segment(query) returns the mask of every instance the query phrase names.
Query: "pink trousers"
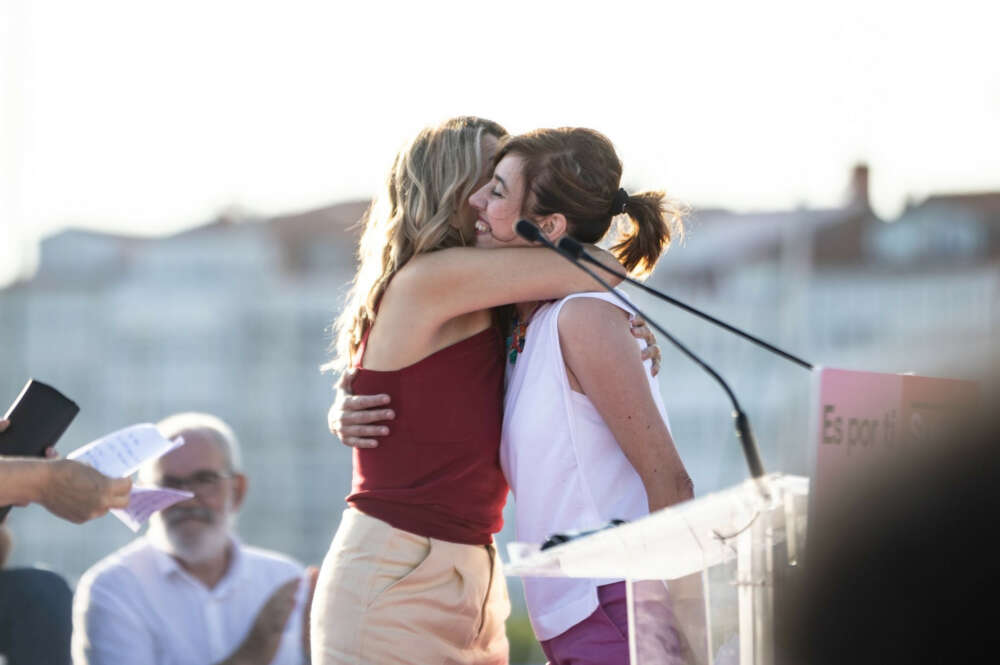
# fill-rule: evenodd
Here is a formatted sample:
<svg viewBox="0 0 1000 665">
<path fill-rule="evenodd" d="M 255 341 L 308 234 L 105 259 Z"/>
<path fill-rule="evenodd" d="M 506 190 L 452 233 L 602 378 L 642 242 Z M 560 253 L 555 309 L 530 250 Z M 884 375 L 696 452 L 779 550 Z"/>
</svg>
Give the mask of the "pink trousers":
<svg viewBox="0 0 1000 665">
<path fill-rule="evenodd" d="M 598 587 L 598 606 L 590 616 L 554 638 L 542 641 L 541 645 L 550 665 L 629 665 L 629 649 L 626 587 L 624 581 Z M 692 662 L 690 648 L 678 630 L 670 599 L 662 582 L 645 581 L 636 583 L 637 608 L 636 613 L 637 633 L 641 638 L 638 647 L 640 665 L 676 665 Z"/>
</svg>

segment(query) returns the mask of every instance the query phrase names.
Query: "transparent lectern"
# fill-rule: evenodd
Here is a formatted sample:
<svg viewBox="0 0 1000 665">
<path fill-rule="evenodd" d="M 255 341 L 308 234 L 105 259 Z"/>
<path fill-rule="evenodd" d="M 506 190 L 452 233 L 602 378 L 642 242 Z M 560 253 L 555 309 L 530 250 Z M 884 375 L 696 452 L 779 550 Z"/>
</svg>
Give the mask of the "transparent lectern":
<svg viewBox="0 0 1000 665">
<path fill-rule="evenodd" d="M 718 492 L 652 513 L 641 519 L 540 551 L 539 544 L 509 543 L 505 574 L 519 576 L 625 579 L 627 586 L 631 665 L 694 663 L 714 665 L 770 665 L 775 662 L 775 595 L 781 595 L 785 580 L 794 578 L 804 548 L 808 506 L 809 478 L 771 473 Z"/>
</svg>

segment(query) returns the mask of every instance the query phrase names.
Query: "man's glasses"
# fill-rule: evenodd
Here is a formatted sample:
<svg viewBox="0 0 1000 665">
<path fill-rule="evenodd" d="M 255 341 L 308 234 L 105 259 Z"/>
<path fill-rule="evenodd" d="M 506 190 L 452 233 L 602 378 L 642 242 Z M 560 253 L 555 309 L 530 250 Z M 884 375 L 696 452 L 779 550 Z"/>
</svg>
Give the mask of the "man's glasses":
<svg viewBox="0 0 1000 665">
<path fill-rule="evenodd" d="M 195 494 L 208 495 L 218 491 L 224 478 L 231 478 L 234 474 L 230 472 L 221 472 L 210 470 L 202 470 L 183 478 L 165 475 L 158 484 L 162 487 L 180 490 L 187 489 Z"/>
</svg>

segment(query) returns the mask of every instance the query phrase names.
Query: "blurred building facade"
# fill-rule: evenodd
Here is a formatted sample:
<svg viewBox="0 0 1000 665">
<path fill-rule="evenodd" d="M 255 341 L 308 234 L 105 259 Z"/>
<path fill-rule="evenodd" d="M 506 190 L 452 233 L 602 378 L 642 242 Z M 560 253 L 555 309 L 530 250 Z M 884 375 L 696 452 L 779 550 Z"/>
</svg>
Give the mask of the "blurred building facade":
<svg viewBox="0 0 1000 665">
<path fill-rule="evenodd" d="M 934 196 L 908 206 L 896 220 L 879 220 L 868 203 L 868 167 L 859 164 L 851 174 L 845 204 L 838 208 L 745 213 L 706 209 L 694 211 L 687 221 L 687 236 L 662 259 L 649 284 L 816 365 L 881 372 L 978 379 L 986 359 L 999 355 L 1000 319 L 1000 193 Z M 766 470 L 810 475 L 814 449 L 810 425 L 812 382 L 810 373 L 789 361 L 644 294 L 635 295 L 651 315 L 726 378 L 754 426 Z M 746 476 L 746 467 L 733 432 L 729 403 L 720 387 L 681 353 L 665 348 L 664 370 L 660 382 L 678 444 L 700 492 L 730 486 Z"/>
<path fill-rule="evenodd" d="M 354 229 L 366 203 L 354 202 L 272 219 L 227 218 L 166 238 L 136 238 L 67 230 L 43 242 L 40 269 L 33 279 L 0 291 L 0 400 L 12 400 L 29 376 L 50 383 L 78 402 L 82 410 L 58 447 L 63 454 L 110 431 L 182 410 L 207 410 L 228 420 L 242 439 L 251 488 L 239 525 L 246 542 L 284 551 L 307 563 L 319 563 L 336 527 L 350 483 L 350 452 L 328 433 L 325 420 L 334 378 L 320 373 L 330 339 L 329 326 L 353 274 Z M 892 223 L 876 219 L 867 200 L 867 169 L 859 166 L 852 175 L 851 195 L 841 208 L 750 213 L 697 209 L 688 219 L 686 239 L 670 249 L 649 284 L 819 365 L 943 376 L 974 376 L 977 357 L 997 351 L 992 339 L 1000 332 L 1000 194 L 936 196 L 912 205 Z M 811 444 L 809 425 L 811 378 L 808 371 L 629 288 L 637 304 L 715 368 L 729 382 L 754 426 L 767 470 L 809 475 Z M 712 379 L 661 339 L 664 355 L 660 384 L 678 445 L 700 494 L 733 485 L 746 475 L 724 393 Z M 43 561 L 75 580 L 90 564 L 134 536 L 111 516 L 86 527 L 87 535 L 33 507 L 12 513 L 11 522 L 17 541 L 12 563 Z M 510 521 L 499 540 L 510 539 Z"/>
<path fill-rule="evenodd" d="M 352 274 L 353 236 L 347 228 L 360 217 L 366 204 L 356 202 L 270 220 L 224 219 L 167 238 L 135 238 L 67 230 L 43 242 L 40 269 L 34 278 L 0 292 L 0 385 L 11 401 L 29 376 L 51 384 L 76 401 L 82 410 L 57 447 L 64 454 L 106 433 L 138 422 L 154 422 L 175 411 L 194 410 L 216 413 L 232 425 L 242 441 L 251 488 L 239 522 L 247 542 L 287 552 L 304 562 L 320 562 L 336 525 L 350 481 L 350 453 L 327 431 L 326 412 L 333 395 L 333 377 L 320 373 L 331 337 L 328 328 Z M 134 537 L 112 516 L 87 526 L 88 536 L 81 540 L 79 528 L 66 525 L 32 506 L 33 516 L 13 514 L 10 521 L 18 542 L 12 562 L 43 561 L 75 579 L 95 560 Z"/>
</svg>

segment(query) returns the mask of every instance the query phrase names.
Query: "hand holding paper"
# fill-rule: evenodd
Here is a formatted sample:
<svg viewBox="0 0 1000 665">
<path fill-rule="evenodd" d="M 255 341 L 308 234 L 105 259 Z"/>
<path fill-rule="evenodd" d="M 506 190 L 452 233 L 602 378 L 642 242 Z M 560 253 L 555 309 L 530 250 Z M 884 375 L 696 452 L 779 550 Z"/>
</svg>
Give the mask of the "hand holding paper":
<svg viewBox="0 0 1000 665">
<path fill-rule="evenodd" d="M 37 502 L 56 516 L 78 524 L 103 515 L 111 509 L 127 506 L 131 484 L 130 479 L 109 477 L 86 465 L 73 460 L 55 459 L 42 462 L 30 462 L 36 465 L 36 469 L 44 472 L 43 481 L 36 484 L 37 492 L 31 500 Z"/>
</svg>

